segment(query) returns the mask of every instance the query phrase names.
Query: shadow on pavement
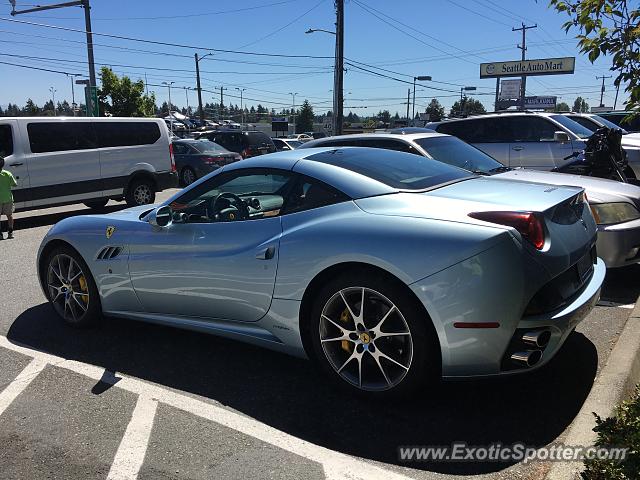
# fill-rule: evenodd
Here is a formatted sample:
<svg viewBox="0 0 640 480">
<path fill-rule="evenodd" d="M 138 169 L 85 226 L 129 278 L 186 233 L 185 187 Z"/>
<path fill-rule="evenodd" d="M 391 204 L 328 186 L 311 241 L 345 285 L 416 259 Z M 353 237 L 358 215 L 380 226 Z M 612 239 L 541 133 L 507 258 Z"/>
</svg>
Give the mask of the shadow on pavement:
<svg viewBox="0 0 640 480">
<path fill-rule="evenodd" d="M 88 330 L 76 330 L 62 323 L 47 303 L 26 310 L 12 324 L 7 336 L 11 341 L 40 350 L 213 399 L 264 423 L 300 438 L 343 453 L 391 464 L 450 474 L 479 474 L 502 470 L 511 463 L 403 463 L 398 458 L 397 447 L 411 445 L 449 445 L 456 440 L 475 445 L 523 443 L 534 446 L 541 446 L 555 441 L 577 414 L 591 388 L 597 367 L 597 353 L 593 344 L 581 334 L 573 333 L 555 359 L 542 370 L 527 375 L 488 381 L 442 383 L 408 400 L 391 404 L 367 401 L 332 389 L 308 362 L 236 342 L 203 334 L 118 319 L 105 319 L 100 327 Z"/>
<path fill-rule="evenodd" d="M 638 298 L 638 278 L 640 278 L 640 263 L 625 267 L 607 270 L 605 282 L 602 289 L 601 295 L 601 299 L 604 300 L 628 304 L 635 303 Z"/>
<path fill-rule="evenodd" d="M 74 216 L 97 214 L 103 214 L 115 212 L 127 208 L 127 204 L 123 204 L 109 205 L 99 210 L 87 208 L 82 208 L 74 210 L 56 211 L 52 213 L 37 214 L 38 211 L 24 212 L 18 213 L 14 221 L 16 230 L 24 230 L 26 229 L 52 225 L 66 218 Z M 3 220 L 1 225 L 5 232 L 7 227 L 6 220 Z M 20 215 L 29 214 L 30 212 L 33 215 L 25 216 L 17 216 Z"/>
</svg>

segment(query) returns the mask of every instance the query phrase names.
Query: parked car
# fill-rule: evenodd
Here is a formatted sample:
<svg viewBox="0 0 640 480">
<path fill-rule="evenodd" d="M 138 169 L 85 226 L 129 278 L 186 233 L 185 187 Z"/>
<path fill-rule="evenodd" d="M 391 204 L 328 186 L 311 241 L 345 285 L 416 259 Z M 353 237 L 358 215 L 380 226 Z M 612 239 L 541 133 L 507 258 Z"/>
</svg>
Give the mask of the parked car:
<svg viewBox="0 0 640 480">
<path fill-rule="evenodd" d="M 69 217 L 56 224 L 44 238 L 38 253 L 38 271 L 42 288 L 57 314 L 72 326 L 90 325 L 104 315 L 148 321 L 208 332 L 312 359 L 335 383 L 369 395 L 402 395 L 437 377 L 460 378 L 528 372 L 549 362 L 575 327 L 597 302 L 605 273 L 604 263 L 595 255 L 596 226 L 582 189 L 503 180 L 474 175 L 464 170 L 406 153 L 364 148 L 300 149 L 233 163 L 196 182 L 153 210 L 138 208 L 110 215 Z"/>
<path fill-rule="evenodd" d="M 592 134 L 591 130 L 559 113 L 525 112 L 508 113 L 483 115 L 469 118 L 429 123 L 425 126 L 441 133 L 451 134 L 475 146 L 507 166 L 530 168 L 540 170 L 549 170 L 565 166 L 575 160 L 567 157 L 573 153 L 581 152 L 585 147 L 585 140 Z M 640 179 L 640 139 L 622 144 L 630 166 L 624 173 L 629 178 Z"/>
<path fill-rule="evenodd" d="M 183 186 L 189 185 L 203 176 L 225 165 L 242 159 L 241 155 L 237 153 L 229 151 L 217 144 L 208 140 L 183 139 L 172 142 L 176 166 L 178 172 L 180 181 Z"/>
<path fill-rule="evenodd" d="M 556 185 L 570 185 L 585 188 L 590 205 L 595 215 L 598 226 L 598 254 L 609 268 L 626 266 L 640 262 L 640 188 L 634 185 L 605 179 L 526 169 L 514 169 L 505 166 L 477 149 L 455 137 L 433 132 L 411 134 L 366 134 L 337 136 L 305 143 L 301 148 L 354 146 L 379 148 L 416 154 L 470 171 L 480 175 L 490 175 L 500 179 L 535 182 Z"/>
<path fill-rule="evenodd" d="M 328 136 L 326 133 L 322 132 L 302 132 L 306 135 L 313 138 L 314 139 L 324 138 Z"/>
<path fill-rule="evenodd" d="M 170 131 L 178 133 L 186 132 L 187 128 L 185 124 L 178 120 L 174 119 L 164 119 L 164 123 L 165 122 L 167 127 Z"/>
<path fill-rule="evenodd" d="M 630 133 L 636 133 L 640 132 L 640 115 L 636 115 L 635 117 L 630 120 L 626 120 L 626 117 L 633 112 L 623 111 L 613 111 L 609 112 L 604 112 L 597 114 L 607 120 L 625 129 Z"/>
<path fill-rule="evenodd" d="M 239 130 L 242 126 L 238 123 L 232 120 L 229 119 L 219 120 L 219 125 L 223 128 L 235 129 Z"/>
<path fill-rule="evenodd" d="M 298 140 L 294 140 L 287 138 L 271 138 L 278 152 L 279 151 L 285 151 L 292 150 L 300 146 L 304 143 Z"/>
<path fill-rule="evenodd" d="M 302 142 L 308 141 L 313 139 L 313 136 L 305 133 L 302 133 L 298 134 L 289 134 L 286 139 L 290 139 L 295 140 Z"/>
<path fill-rule="evenodd" d="M 177 185 L 177 176 L 169 139 L 169 133 L 162 119 L 105 117 L 101 118 L 57 117 L 0 117 L 0 147 L 6 162 L 5 168 L 13 174 L 19 184 L 13 191 L 17 210 L 26 210 L 64 204 L 83 203 L 92 208 L 103 208 L 110 199 L 126 200 L 129 205 L 140 205 L 155 202 L 155 193 Z"/>
<path fill-rule="evenodd" d="M 198 133 L 195 138 L 200 139 L 207 139 L 220 145 L 230 151 L 240 153 L 244 159 L 259 155 L 276 152 L 276 148 L 271 138 L 263 132 L 256 131 L 214 130 Z"/>
<path fill-rule="evenodd" d="M 628 133 L 627 131 L 616 124 L 596 114 L 586 113 L 576 113 L 572 112 L 570 113 L 564 113 L 565 116 L 578 123 L 593 132 L 600 128 L 605 127 L 612 129 L 621 129 L 623 134 L 623 135 Z"/>
</svg>

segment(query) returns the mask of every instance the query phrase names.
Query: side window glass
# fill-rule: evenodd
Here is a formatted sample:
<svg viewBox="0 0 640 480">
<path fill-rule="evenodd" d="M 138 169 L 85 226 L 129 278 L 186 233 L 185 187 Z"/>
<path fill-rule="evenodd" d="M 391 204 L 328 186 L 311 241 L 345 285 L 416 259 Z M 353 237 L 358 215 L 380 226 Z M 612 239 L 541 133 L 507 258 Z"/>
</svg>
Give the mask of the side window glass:
<svg viewBox="0 0 640 480">
<path fill-rule="evenodd" d="M 210 223 L 249 220 L 253 220 L 280 215 L 286 198 L 294 182 L 294 177 L 290 172 L 277 170 L 254 169 L 231 172 L 213 177 L 208 181 L 187 192 L 173 202 L 171 206 L 175 213 L 175 221 L 185 223 Z"/>
<path fill-rule="evenodd" d="M 288 196 L 284 209 L 283 214 L 293 213 L 321 207 L 345 201 L 349 199 L 345 194 L 322 182 L 306 177 L 302 177 L 295 185 Z"/>
<path fill-rule="evenodd" d="M 515 142 L 542 142 L 553 141 L 555 131 L 559 129 L 551 122 L 543 118 L 532 116 L 519 116 L 511 118 L 511 125 L 513 140 Z"/>
<path fill-rule="evenodd" d="M 173 144 L 173 148 L 174 154 L 176 154 L 183 155 L 189 153 L 188 151 L 188 147 L 182 144 L 176 143 Z"/>
<path fill-rule="evenodd" d="M 144 145 L 154 144 L 161 136 L 158 124 L 154 122 L 132 122 L 111 121 L 93 122 L 100 147 L 114 147 Z"/>
<path fill-rule="evenodd" d="M 38 123 L 28 123 L 27 128 L 30 144 L 31 153 L 38 153 L 90 149 L 98 147 L 92 123 L 88 122 L 36 122 Z"/>
<path fill-rule="evenodd" d="M 11 125 L 0 125 L 0 156 L 5 157 L 9 156 L 13 154 L 13 144 L 12 129 Z"/>
</svg>

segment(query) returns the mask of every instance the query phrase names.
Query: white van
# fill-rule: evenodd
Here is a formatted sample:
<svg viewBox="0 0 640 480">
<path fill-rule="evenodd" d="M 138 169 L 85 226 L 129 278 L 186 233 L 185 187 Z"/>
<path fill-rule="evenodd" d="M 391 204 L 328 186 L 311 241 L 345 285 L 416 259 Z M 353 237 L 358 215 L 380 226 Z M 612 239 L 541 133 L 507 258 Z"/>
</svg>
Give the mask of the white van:
<svg viewBox="0 0 640 480">
<path fill-rule="evenodd" d="M 156 192 L 177 186 L 177 176 L 167 128 L 162 119 L 144 118 L 6 117 L 0 117 L 0 155 L 5 157 L 5 168 L 13 174 L 19 184 L 13 191 L 17 210 L 26 210 L 81 202 L 92 208 L 102 208 L 110 199 L 125 200 L 131 206 L 154 203 Z"/>
</svg>

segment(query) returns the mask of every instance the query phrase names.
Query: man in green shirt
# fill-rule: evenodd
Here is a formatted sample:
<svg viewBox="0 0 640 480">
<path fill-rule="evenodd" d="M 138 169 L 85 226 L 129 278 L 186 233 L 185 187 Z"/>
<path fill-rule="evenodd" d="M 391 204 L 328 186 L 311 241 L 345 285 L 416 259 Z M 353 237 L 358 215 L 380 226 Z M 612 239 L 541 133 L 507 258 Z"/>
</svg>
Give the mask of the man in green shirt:
<svg viewBox="0 0 640 480">
<path fill-rule="evenodd" d="M 11 172 L 3 170 L 5 162 L 4 158 L 0 156 L 0 221 L 3 214 L 6 215 L 8 222 L 8 238 L 13 239 L 13 230 L 14 222 L 13 220 L 14 204 L 11 188 L 16 186 L 17 183 Z M 0 240 L 4 239 L 3 233 L 0 227 Z"/>
</svg>

